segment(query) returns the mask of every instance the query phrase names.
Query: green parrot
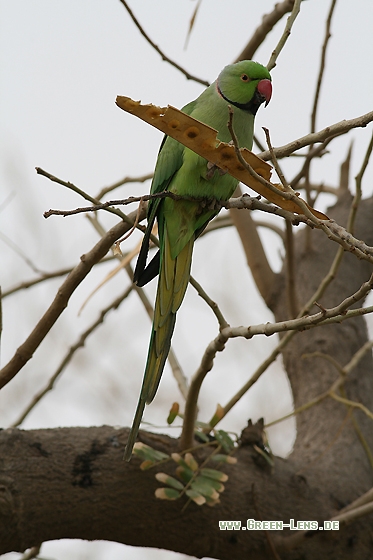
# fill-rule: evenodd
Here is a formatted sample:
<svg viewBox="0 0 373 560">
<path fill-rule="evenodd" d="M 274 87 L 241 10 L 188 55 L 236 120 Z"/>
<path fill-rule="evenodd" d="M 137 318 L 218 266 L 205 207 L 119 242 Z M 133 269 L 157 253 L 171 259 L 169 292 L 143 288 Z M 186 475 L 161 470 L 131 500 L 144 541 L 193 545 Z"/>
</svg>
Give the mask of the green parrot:
<svg viewBox="0 0 373 560">
<path fill-rule="evenodd" d="M 177 312 L 183 300 L 189 281 L 193 247 L 196 239 L 219 210 L 201 207 L 198 201 L 163 199 L 151 199 L 148 206 L 148 224 L 135 269 L 133 281 L 141 288 L 159 273 L 152 331 L 141 392 L 136 412 L 125 450 L 124 460 L 130 460 L 145 406 L 154 399 L 170 348 Z M 253 61 L 243 61 L 226 66 L 215 81 L 195 100 L 183 107 L 182 111 L 218 131 L 218 140 L 229 143 L 232 139 L 227 126 L 229 116 L 228 105 L 233 107 L 233 126 L 240 147 L 252 148 L 255 114 L 262 103 L 268 104 L 272 93 L 271 76 L 265 67 Z M 229 174 L 225 174 L 206 160 L 170 137 L 165 136 L 160 148 L 151 187 L 151 194 L 168 190 L 178 195 L 223 200 L 230 199 L 239 182 Z M 159 240 L 159 250 L 150 263 L 146 266 L 150 237 L 155 218 L 158 222 Z"/>
</svg>

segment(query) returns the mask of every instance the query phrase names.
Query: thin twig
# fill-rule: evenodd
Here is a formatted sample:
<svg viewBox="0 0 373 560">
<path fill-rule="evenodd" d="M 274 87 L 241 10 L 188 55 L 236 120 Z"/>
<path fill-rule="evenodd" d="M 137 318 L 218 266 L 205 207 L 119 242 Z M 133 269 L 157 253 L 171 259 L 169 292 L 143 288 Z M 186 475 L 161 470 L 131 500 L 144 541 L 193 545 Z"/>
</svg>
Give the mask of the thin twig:
<svg viewBox="0 0 373 560">
<path fill-rule="evenodd" d="M 151 173 L 136 177 L 126 176 L 122 179 L 106 187 L 103 187 L 95 197 L 98 201 L 106 194 L 125 184 L 130 183 L 142 183 L 148 180 L 153 178 L 154 173 Z"/>
<path fill-rule="evenodd" d="M 292 224 L 288 221 L 285 222 L 286 230 L 285 238 L 286 256 L 286 290 L 287 294 L 288 310 L 290 317 L 296 317 L 299 311 L 298 307 L 296 287 L 295 276 L 295 265 L 294 242 L 293 228 Z"/>
<path fill-rule="evenodd" d="M 198 294 L 208 305 L 212 310 L 216 317 L 218 321 L 220 329 L 224 329 L 230 326 L 224 317 L 217 303 L 211 299 L 199 283 L 191 276 L 190 279 L 190 284 L 194 287 Z"/>
<path fill-rule="evenodd" d="M 193 446 L 194 432 L 195 424 L 197 413 L 197 403 L 200 390 L 202 383 L 208 372 L 212 369 L 215 356 L 218 351 L 222 351 L 228 338 L 221 332 L 208 346 L 202 358 L 201 363 L 191 381 L 187 399 L 185 405 L 184 418 L 181 436 L 180 439 L 180 449 L 182 450 Z"/>
<path fill-rule="evenodd" d="M 287 332 L 265 361 L 261 364 L 250 378 L 223 408 L 224 412 L 214 425 L 218 423 L 256 382 L 267 369 L 271 365 L 297 332 L 321 325 L 339 323 L 350 318 L 371 313 L 373 312 L 373 306 L 370 307 L 350 310 L 343 314 L 330 316 L 332 310 L 327 310 L 328 318 L 323 319 L 324 315 L 322 312 L 308 317 L 302 317 L 284 322 L 274 323 L 268 328 L 269 323 L 261 325 L 257 325 L 249 327 L 238 327 L 226 329 L 221 333 L 225 338 L 225 342 L 230 338 L 240 336 L 247 338 L 261 334 L 268 336 L 274 334 L 273 329 L 277 332 Z M 278 420 L 268 424 L 268 426 L 291 417 L 299 412 L 316 404 L 329 395 L 329 392 L 325 392 L 320 396 Z M 214 358 L 217 352 L 213 353 L 215 340 L 206 348 Z M 306 325 L 302 321 L 306 319 L 312 321 Z M 291 327 L 296 327 L 292 331 Z"/>
<path fill-rule="evenodd" d="M 267 69 L 270 71 L 276 66 L 276 62 L 278 57 L 280 53 L 284 47 L 291 33 L 291 30 L 295 20 L 298 15 L 300 11 L 301 0 L 295 0 L 294 3 L 291 14 L 287 19 L 286 25 L 283 33 L 278 43 L 273 51 L 270 59 L 267 65 Z"/>
<path fill-rule="evenodd" d="M 340 524 L 345 523 L 349 523 L 361 517 L 365 516 L 369 514 L 373 511 L 373 503 L 370 502 L 351 510 L 346 511 L 345 513 L 341 513 L 329 519 L 331 521 L 339 521 Z M 283 546 L 285 550 L 289 551 L 301 545 L 305 538 L 307 538 L 319 534 L 319 531 L 304 530 L 306 531 L 297 531 L 288 537 L 282 537 L 277 540 L 278 546 Z"/>
<path fill-rule="evenodd" d="M 267 213 L 283 217 L 294 225 L 299 225 L 300 223 L 304 223 L 310 227 L 315 227 L 313 223 L 305 216 L 301 214 L 296 214 L 278 207 L 269 203 L 259 200 L 260 197 L 251 197 L 245 193 L 241 196 L 242 197 L 229 199 L 228 201 L 221 201 L 220 204 L 222 208 L 231 209 L 239 209 L 260 210 Z"/>
<path fill-rule="evenodd" d="M 328 397 L 333 397 L 335 393 L 344 383 L 347 377 L 363 358 L 373 345 L 373 341 L 368 341 L 353 355 L 348 363 L 343 367 L 330 356 L 326 354 L 318 352 L 313 352 L 312 354 L 304 355 L 303 358 L 316 356 L 321 357 L 331 362 L 336 368 L 340 374 L 339 378 L 331 385 L 331 387 L 313 399 L 295 409 L 290 413 L 278 419 L 266 424 L 265 428 L 270 427 L 296 415 L 320 403 Z"/>
<path fill-rule="evenodd" d="M 282 190 L 282 189 L 267 180 L 256 172 L 253 168 L 243 157 L 239 147 L 237 137 L 233 128 L 233 116 L 234 112 L 230 104 L 228 107 L 229 118 L 227 126 L 231 136 L 236 156 L 241 164 L 252 176 L 254 178 L 264 186 L 271 191 L 285 199 L 294 202 L 308 219 L 310 223 L 312 223 L 317 227 L 322 227 L 322 222 L 326 221 L 318 219 L 311 211 L 311 210 L 303 200 L 299 198 L 296 192 L 288 186 Z M 271 158 L 275 157 L 273 148 L 271 151 Z"/>
<path fill-rule="evenodd" d="M 272 30 L 276 23 L 281 20 L 284 14 L 292 11 L 294 4 L 294 0 L 285 0 L 280 3 L 276 3 L 273 9 L 270 13 L 264 15 L 261 22 L 254 32 L 250 40 L 235 61 L 236 62 L 243 60 L 252 60 L 255 53 L 258 48 L 263 42 L 267 36 Z"/>
<path fill-rule="evenodd" d="M 93 267 L 98 262 L 105 256 L 112 246 L 114 242 L 130 228 L 136 217 L 136 212 L 134 212 L 127 217 L 130 224 L 121 221 L 110 229 L 104 237 L 87 253 L 81 257 L 81 261 L 72 271 L 60 287 L 52 303 L 26 339 L 16 351 L 14 355 L 10 360 L 0 371 L 0 388 L 6 385 L 21 369 L 32 357 L 34 353 L 46 336 L 66 307 L 71 296 L 79 285 L 89 273 Z"/>
<path fill-rule="evenodd" d="M 3 300 L 6 297 L 18 292 L 18 291 L 25 290 L 38 284 L 51 279 L 56 278 L 67 275 L 72 271 L 74 267 L 66 267 L 66 268 L 54 271 L 55 272 L 45 272 L 41 277 L 26 281 L 20 283 L 15 285 L 7 290 L 3 292 L 2 296 Z M 109 256 L 96 263 L 101 264 L 106 263 L 113 260 L 114 256 Z"/>
<path fill-rule="evenodd" d="M 122 302 L 126 299 L 133 289 L 133 283 L 127 289 L 108 306 L 102 310 L 97 320 L 92 323 L 80 336 L 78 340 L 68 350 L 54 374 L 53 374 L 44 388 L 35 395 L 29 404 L 14 423 L 9 427 L 18 427 L 46 394 L 48 392 L 54 388 L 56 382 L 73 358 L 78 349 L 84 347 L 85 343 L 88 338 L 104 321 L 105 317 L 109 312 L 118 308 Z"/>
<path fill-rule="evenodd" d="M 369 444 L 362 431 L 354 413 L 354 408 L 350 406 L 346 405 L 348 412 L 350 412 L 352 425 L 361 444 L 366 454 L 371 467 L 373 470 L 373 455 Z M 340 390 L 341 396 L 346 398 L 346 392 L 344 386 L 341 386 Z"/>
<path fill-rule="evenodd" d="M 301 209 L 304 214 L 314 226 L 319 228 L 332 240 L 340 244 L 346 250 L 353 252 L 359 258 L 367 260 L 373 264 L 373 248 L 367 247 L 365 243 L 355 238 L 343 228 L 334 222 L 334 220 L 321 220 L 315 217 L 308 206 L 302 199 L 298 198 L 297 194 L 289 185 L 285 192 L 281 192 L 281 196 L 295 202 Z M 232 122 L 231 108 L 229 108 L 230 114 L 230 120 L 228 124 L 228 128 L 232 136 L 233 141 L 236 153 L 238 158 L 244 167 L 254 176 L 272 190 L 278 190 L 273 185 L 258 175 L 245 161 L 242 157 L 239 150 L 232 126 Z M 272 159 L 275 155 L 275 150 L 269 150 Z"/>
<path fill-rule="evenodd" d="M 316 119 L 320 94 L 321 87 L 324 74 L 327 47 L 331 36 L 330 29 L 331 25 L 331 21 L 336 3 L 336 0 L 332 0 L 330 8 L 326 22 L 325 37 L 323 44 L 321 53 L 320 66 L 314 98 L 313 107 L 311 115 L 311 123 L 310 132 L 314 133 L 316 129 Z M 308 203 L 312 204 L 311 194 L 309 184 L 310 186 L 310 165 L 313 158 L 307 158 L 306 163 L 304 166 L 306 191 L 307 195 L 306 198 Z M 310 144 L 309 151 L 312 151 L 314 145 Z M 308 236 L 308 244 L 310 243 L 310 239 Z"/>
<path fill-rule="evenodd" d="M 216 353 L 223 350 L 229 338 L 242 337 L 249 339 L 258 334 L 269 336 L 275 333 L 289 331 L 283 338 L 268 358 L 259 367 L 250 379 L 233 397 L 224 408 L 224 413 L 218 421 L 222 419 L 228 412 L 259 378 L 288 343 L 297 331 L 335 322 L 340 322 L 354 316 L 373 312 L 373 307 L 347 311 L 349 307 L 366 296 L 373 286 L 373 273 L 368 282 L 364 283 L 356 292 L 331 309 L 327 309 L 310 316 L 304 316 L 305 308 L 303 308 L 296 319 L 276 323 L 246 327 L 230 327 L 223 329 L 215 339 L 208 345 L 202 358 L 201 363 L 192 380 L 185 408 L 184 422 L 181 440 L 181 449 L 192 445 L 196 417 L 197 403 L 201 385 L 208 372 L 212 369 Z"/>
<path fill-rule="evenodd" d="M 330 393 L 331 398 L 332 398 L 342 403 L 352 407 L 357 408 L 364 412 L 372 421 L 373 419 L 373 412 L 372 412 L 365 406 L 362 403 L 358 402 L 342 397 L 333 392 Z"/>
<path fill-rule="evenodd" d="M 246 383 L 235 394 L 228 402 L 223 408 L 224 412 L 219 421 L 228 414 L 228 413 L 234 406 L 242 397 L 256 382 L 272 363 L 276 360 L 278 356 L 291 340 L 295 335 L 298 332 L 294 330 L 287 333 L 280 341 L 272 351 L 268 357 L 264 360 Z"/>
<path fill-rule="evenodd" d="M 328 138 L 332 137 L 336 137 L 344 134 L 355 128 L 366 127 L 369 123 L 373 121 L 373 111 L 372 111 L 350 120 L 343 120 L 337 123 L 330 125 L 319 131 L 314 133 L 310 133 L 283 146 L 274 149 L 274 153 L 278 159 L 285 157 L 302 148 L 311 144 L 322 142 Z M 271 157 L 269 150 L 268 150 L 257 155 L 266 161 L 270 159 Z"/>
<path fill-rule="evenodd" d="M 320 145 L 309 150 L 305 157 L 302 167 L 298 173 L 295 176 L 290 183 L 291 187 L 294 189 L 296 188 L 300 180 L 304 178 L 307 174 L 307 170 L 308 170 L 311 159 L 318 157 L 321 157 L 327 153 L 326 148 L 329 143 L 336 137 L 332 136 L 322 142 Z M 303 187 L 304 189 L 311 188 L 312 185 L 306 184 L 306 178 Z"/>
<path fill-rule="evenodd" d="M 230 400 L 224 408 L 224 413 L 218 422 L 223 418 L 260 377 L 283 349 L 298 331 L 289 329 L 289 324 L 295 326 L 296 322 L 308 314 L 314 303 L 326 289 L 335 276 L 343 256 L 343 248 L 339 247 L 335 258 L 328 273 L 324 278 L 319 287 L 303 307 L 295 320 L 282 323 L 283 331 L 289 331 L 281 340 L 271 354 L 259 367 L 247 382 Z M 351 318 L 373 312 L 373 305 L 367 308 L 363 308 L 345 311 L 354 301 L 355 294 L 353 294 L 347 303 L 346 299 L 341 304 L 340 310 L 343 314 L 336 315 L 331 310 L 326 310 L 326 313 L 321 312 L 315 315 L 311 316 L 312 327 L 309 323 L 307 326 L 303 325 L 300 330 L 307 328 L 312 328 L 316 325 L 338 323 Z M 229 337 L 237 335 L 245 337 L 249 335 L 249 330 L 253 327 L 239 327 L 230 329 Z M 261 334 L 268 336 L 272 334 L 267 328 L 267 325 L 255 326 L 255 334 L 259 334 L 258 326 Z M 364 297 L 370 290 L 369 285 L 364 287 L 362 297 Z M 281 419 L 281 421 L 290 417 L 294 414 L 292 412 Z M 278 322 L 276 328 L 281 328 Z M 343 306 L 347 304 L 347 308 Z M 309 315 L 306 319 L 310 319 Z"/>
<path fill-rule="evenodd" d="M 81 213 L 86 213 L 95 212 L 101 210 L 110 210 L 111 206 L 126 205 L 138 202 L 142 203 L 150 200 L 157 199 L 170 198 L 177 201 L 182 200 L 198 201 L 202 204 L 207 202 L 206 197 L 195 197 L 178 195 L 170 191 L 162 191 L 160 192 L 136 197 L 132 196 L 122 199 L 116 199 L 107 201 L 102 203 L 92 198 L 93 204 L 92 206 L 84 207 L 80 207 L 70 210 L 61 210 L 51 209 L 43 214 L 46 219 L 53 215 L 59 215 L 65 217 Z M 113 210 L 117 210 L 115 213 L 121 212 L 114 208 Z"/>
<path fill-rule="evenodd" d="M 19 255 L 24 262 L 30 267 L 32 271 L 38 274 L 44 274 L 44 271 L 37 267 L 33 262 L 16 243 L 12 240 L 6 235 L 4 233 L 0 232 L 0 239 L 2 239 L 7 246 L 18 255 Z"/>
<path fill-rule="evenodd" d="M 269 129 L 265 127 L 262 127 L 263 130 L 265 134 L 266 140 L 271 156 L 271 160 L 273 164 L 277 174 L 283 186 L 285 191 L 290 191 L 291 188 L 286 180 L 283 172 L 279 164 L 272 145 L 270 135 Z"/>
<path fill-rule="evenodd" d="M 343 367 L 341 365 L 335 358 L 323 352 L 313 352 L 310 354 L 303 354 L 302 358 L 320 357 L 330 362 L 336 368 L 340 375 L 339 380 L 335 381 L 329 390 L 323 393 L 322 397 L 329 397 L 334 398 L 338 388 L 348 409 L 347 415 L 342 425 L 343 426 L 347 419 L 351 417 L 351 421 L 355 431 L 362 445 L 372 468 L 373 468 L 373 456 L 369 446 L 353 413 L 353 407 L 346 400 L 346 396 L 344 386 L 343 386 L 347 376 L 358 364 L 367 353 L 372 350 L 373 345 L 373 341 L 367 341 L 352 357 L 347 365 Z M 322 455 L 327 451 L 336 440 L 338 436 L 336 436 L 324 451 L 313 460 L 311 464 L 319 460 Z M 355 407 L 360 408 L 360 403 L 355 402 Z M 299 472 L 303 472 L 309 468 L 306 466 Z M 339 433 L 341 432 L 342 428 L 341 426 Z"/>
<path fill-rule="evenodd" d="M 319 71 L 314 99 L 313 107 L 311 115 L 311 133 L 315 132 L 316 126 L 316 118 L 321 87 L 322 82 L 324 74 L 326 57 L 326 53 L 329 41 L 331 37 L 330 29 L 331 27 L 331 22 L 336 3 L 337 0 L 332 0 L 330 8 L 326 22 L 325 37 L 322 49 L 320 63 L 320 67 Z"/>
<path fill-rule="evenodd" d="M 316 291 L 305 305 L 304 308 L 304 312 L 308 313 L 312 307 L 315 301 L 319 300 L 320 298 L 325 292 L 327 288 L 334 279 L 344 256 L 344 248 L 342 244 L 338 249 L 331 265 L 329 271 L 323 279 Z M 372 149 L 372 139 L 366 153 L 361 169 L 358 175 L 359 179 L 356 178 L 357 182 L 357 187 L 355 196 L 351 206 L 349 216 L 347 222 L 347 232 L 351 232 L 353 228 L 358 202 L 360 200 L 359 193 L 361 183 Z M 365 247 L 363 251 L 366 251 Z"/>
<path fill-rule="evenodd" d="M 92 204 L 99 205 L 99 201 L 72 183 L 62 180 L 39 167 L 36 167 L 36 172 L 52 181 L 57 183 L 68 188 L 81 196 L 85 199 L 90 201 Z M 133 223 L 121 210 L 108 206 L 102 208 L 120 217 L 124 221 L 133 225 Z M 49 217 L 48 212 L 44 213 L 44 217 Z"/>
<path fill-rule="evenodd" d="M 143 218 L 142 218 L 145 212 L 146 214 L 147 207 L 146 203 L 143 198 L 139 201 L 139 203 L 137 211 L 136 218 L 132 227 L 125 235 L 118 240 L 116 241 L 115 246 L 120 252 L 120 244 L 129 238 L 133 233 L 137 227 L 138 227 L 139 223 Z"/>
<path fill-rule="evenodd" d="M 365 155 L 361 168 L 355 178 L 356 188 L 354 199 L 352 203 L 351 210 L 347 227 L 347 231 L 353 233 L 354 229 L 354 224 L 357 211 L 361 199 L 362 193 L 362 188 L 361 186 L 363 177 L 371 156 L 373 148 L 373 133 Z"/>
<path fill-rule="evenodd" d="M 167 56 L 161 50 L 150 38 L 145 31 L 135 16 L 125 0 L 120 0 L 130 16 L 132 20 L 142 35 L 155 51 L 160 55 L 163 60 L 171 65 L 184 74 L 184 75 L 188 80 L 192 80 L 205 86 L 208 87 L 210 83 L 195 76 L 194 76 L 188 72 L 177 63 L 172 60 Z"/>
<path fill-rule="evenodd" d="M 341 509 L 339 513 L 342 514 L 352 510 L 365 504 L 373 501 L 373 488 L 371 488 L 371 489 L 352 502 L 347 506 L 345 508 Z"/>
<path fill-rule="evenodd" d="M 189 40 L 194 26 L 199 9 L 201 5 L 202 0 L 198 0 L 190 20 L 187 34 L 186 39 L 184 45 L 184 50 L 186 50 L 188 46 Z"/>
<path fill-rule="evenodd" d="M 288 310 L 291 317 L 296 317 L 298 313 L 298 307 L 296 291 L 295 276 L 294 238 L 292 224 L 288 221 L 286 221 L 286 273 L 286 286 L 288 306 Z M 271 158 L 277 174 L 285 190 L 292 193 L 292 190 L 286 180 L 283 172 L 274 153 L 273 147 L 271 141 L 269 129 L 265 127 L 263 127 L 268 147 L 271 154 Z"/>
<path fill-rule="evenodd" d="M 188 392 L 188 382 L 172 348 L 171 347 L 168 356 L 168 361 L 171 367 L 172 373 L 178 385 L 180 391 L 185 399 Z M 133 271 L 130 263 L 132 259 L 138 252 L 138 247 L 137 249 L 122 257 L 120 254 L 116 254 L 116 258 L 120 260 L 120 265 L 117 270 L 124 268 L 129 276 L 131 283 L 133 279 Z M 143 289 L 134 284 L 131 285 L 139 296 L 140 300 L 143 304 L 146 311 L 151 320 L 153 320 L 154 311 L 152 306 Z M 107 233 L 106 232 L 96 216 L 93 218 L 89 216 L 92 224 L 102 237 Z M 111 272 L 114 274 L 118 271 L 116 270 Z"/>
</svg>

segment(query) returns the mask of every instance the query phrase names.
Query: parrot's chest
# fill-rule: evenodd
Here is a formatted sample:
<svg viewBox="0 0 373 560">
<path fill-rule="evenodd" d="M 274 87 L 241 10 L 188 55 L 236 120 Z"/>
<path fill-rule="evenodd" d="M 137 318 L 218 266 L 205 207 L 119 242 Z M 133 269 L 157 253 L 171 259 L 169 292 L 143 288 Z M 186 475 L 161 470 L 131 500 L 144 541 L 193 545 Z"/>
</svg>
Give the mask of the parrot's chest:
<svg viewBox="0 0 373 560">
<path fill-rule="evenodd" d="M 238 181 L 230 175 L 213 166 L 203 158 L 186 148 L 184 153 L 183 164 L 174 177 L 170 186 L 171 191 L 181 196 L 186 196 L 206 198 L 214 198 L 218 200 L 225 200 L 231 197 L 237 185 Z"/>
</svg>

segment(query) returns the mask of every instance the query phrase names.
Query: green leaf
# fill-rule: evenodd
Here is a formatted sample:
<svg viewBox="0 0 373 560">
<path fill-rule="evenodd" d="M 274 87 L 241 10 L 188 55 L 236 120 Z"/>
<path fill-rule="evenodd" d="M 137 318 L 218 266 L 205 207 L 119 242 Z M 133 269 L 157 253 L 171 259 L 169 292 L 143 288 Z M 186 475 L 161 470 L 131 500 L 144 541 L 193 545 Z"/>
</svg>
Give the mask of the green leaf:
<svg viewBox="0 0 373 560">
<path fill-rule="evenodd" d="M 213 498 L 206 497 L 206 503 L 208 506 L 213 507 L 218 504 L 220 503 L 220 499 L 215 499 L 217 500 L 211 499 Z"/>
<path fill-rule="evenodd" d="M 217 404 L 216 410 L 214 414 L 209 423 L 210 427 L 214 427 L 223 417 L 225 412 L 223 407 L 219 404 Z"/>
<path fill-rule="evenodd" d="M 238 459 L 229 455 L 221 454 L 217 454 L 212 457 L 212 461 L 225 463 L 232 464 L 236 464 Z"/>
<path fill-rule="evenodd" d="M 172 453 L 171 456 L 174 461 L 179 465 L 183 467 L 183 468 L 190 469 L 190 465 L 184 460 L 180 454 L 176 453 Z"/>
<path fill-rule="evenodd" d="M 183 482 L 188 483 L 193 477 L 195 473 L 190 469 L 186 466 L 187 467 L 182 466 L 178 466 L 175 471 L 177 475 Z"/>
<path fill-rule="evenodd" d="M 178 416 L 179 410 L 179 404 L 176 402 L 174 402 L 171 408 L 167 419 L 167 422 L 170 426 L 174 421 L 177 416 Z"/>
<path fill-rule="evenodd" d="M 154 466 L 154 461 L 150 460 L 144 460 L 140 465 L 140 469 L 143 471 L 147 470 Z"/>
<path fill-rule="evenodd" d="M 174 489 L 170 488 L 160 488 L 156 489 L 155 494 L 156 498 L 164 500 L 174 500 L 178 499 L 181 495 L 181 493 Z"/>
<path fill-rule="evenodd" d="M 196 480 L 191 483 L 191 489 L 192 489 L 196 491 L 203 495 L 203 496 L 213 498 L 211 499 L 216 500 L 219 498 L 219 494 L 216 490 L 212 485 L 211 482 L 214 482 L 210 479 L 206 479 L 200 480 L 200 476 Z"/>
<path fill-rule="evenodd" d="M 186 453 L 185 456 L 185 461 L 189 468 L 193 470 L 191 471 L 195 471 L 197 470 L 199 466 L 197 462 L 191 453 Z"/>
<path fill-rule="evenodd" d="M 203 441 L 204 443 L 208 443 L 210 440 L 207 434 L 201 431 L 195 431 L 195 435 L 197 439 Z"/>
<path fill-rule="evenodd" d="M 205 468 L 201 469 L 201 475 L 205 477 L 220 481 L 221 482 L 226 482 L 228 479 L 228 475 L 220 471 L 214 469 L 208 468 Z"/>
<path fill-rule="evenodd" d="M 219 492 L 223 492 L 225 489 L 224 485 L 219 481 L 211 478 L 200 476 L 199 475 L 196 479 L 197 482 L 212 488 Z"/>
<path fill-rule="evenodd" d="M 160 472 L 155 475 L 155 477 L 158 481 L 163 483 L 166 484 L 171 487 L 179 490 L 183 490 L 184 489 L 184 485 L 180 482 L 171 476 L 165 473 Z"/>
<path fill-rule="evenodd" d="M 191 499 L 198 505 L 200 506 L 207 502 L 205 497 L 204 497 L 198 492 L 194 490 L 191 489 L 186 491 L 186 495 Z"/>
<path fill-rule="evenodd" d="M 224 451 L 228 453 L 234 449 L 234 443 L 230 436 L 229 437 L 228 433 L 222 430 L 219 430 L 214 433 L 215 437 L 219 444 L 223 447 Z"/>
<path fill-rule="evenodd" d="M 134 446 L 133 453 L 137 456 L 147 461 L 157 462 L 165 459 L 169 458 L 169 455 L 154 449 L 151 447 L 141 442 L 136 442 Z"/>
</svg>

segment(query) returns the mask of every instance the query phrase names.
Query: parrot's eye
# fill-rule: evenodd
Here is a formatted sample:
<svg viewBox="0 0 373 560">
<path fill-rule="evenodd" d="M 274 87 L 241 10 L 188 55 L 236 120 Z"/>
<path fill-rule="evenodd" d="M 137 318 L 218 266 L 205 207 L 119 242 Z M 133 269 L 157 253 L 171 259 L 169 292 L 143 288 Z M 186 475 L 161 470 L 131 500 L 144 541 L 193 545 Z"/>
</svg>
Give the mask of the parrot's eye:
<svg viewBox="0 0 373 560">
<path fill-rule="evenodd" d="M 247 74 L 242 74 L 241 76 L 241 80 L 244 82 L 248 82 L 249 80 L 249 78 Z"/>
</svg>

